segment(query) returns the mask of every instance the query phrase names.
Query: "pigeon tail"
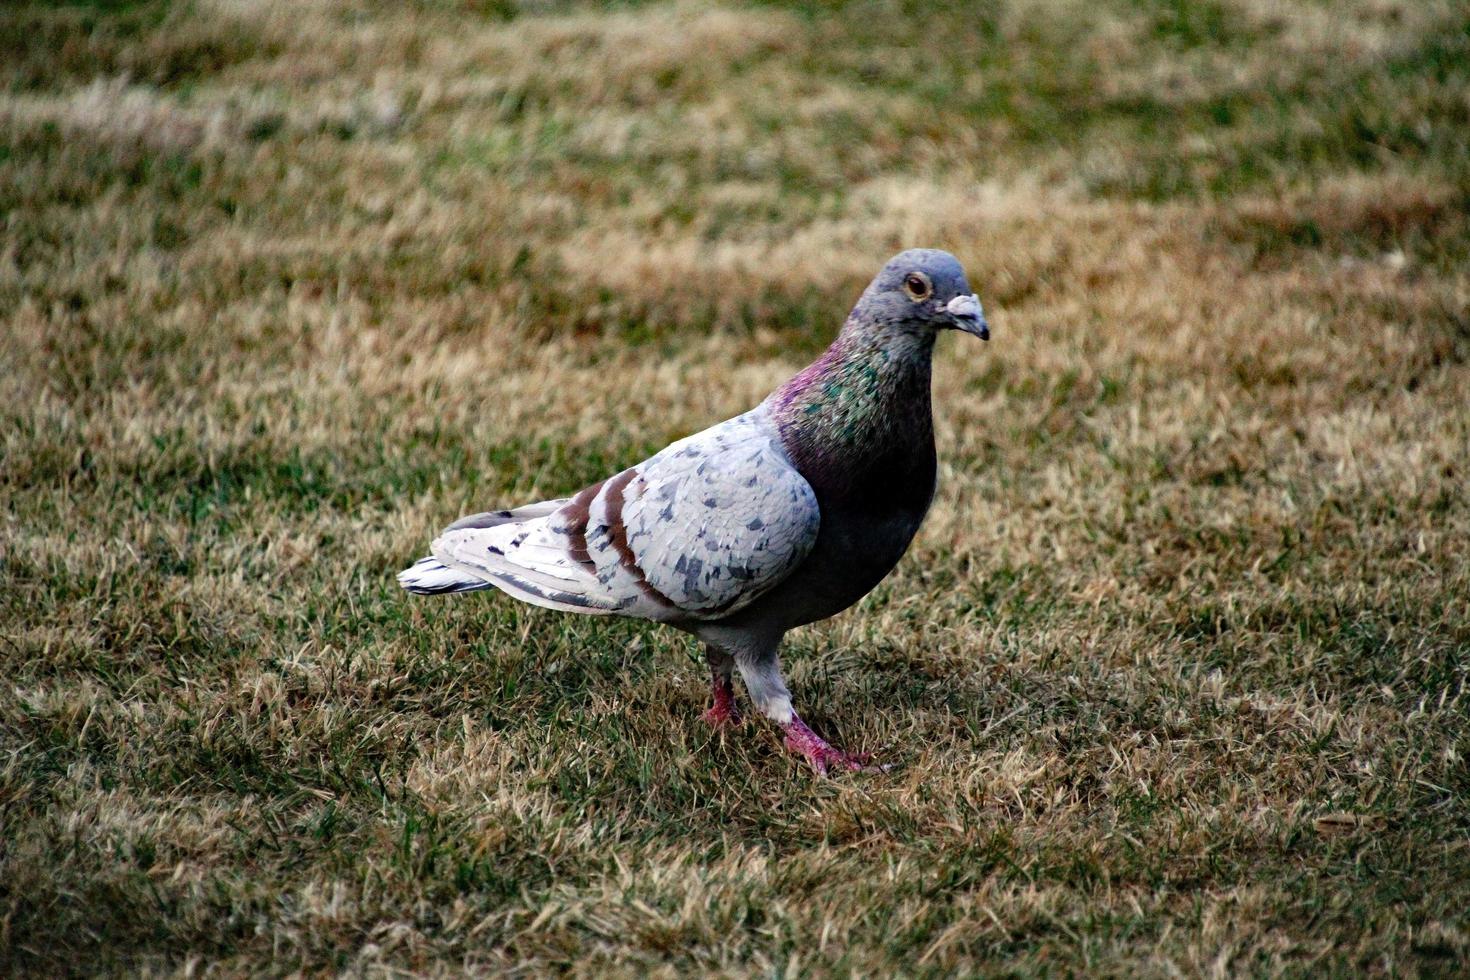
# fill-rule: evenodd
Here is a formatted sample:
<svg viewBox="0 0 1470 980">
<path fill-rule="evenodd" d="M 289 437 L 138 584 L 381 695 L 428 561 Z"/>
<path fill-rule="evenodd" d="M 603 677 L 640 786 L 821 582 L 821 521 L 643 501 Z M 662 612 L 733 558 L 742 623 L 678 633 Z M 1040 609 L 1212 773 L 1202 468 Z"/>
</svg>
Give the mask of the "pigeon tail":
<svg viewBox="0 0 1470 980">
<path fill-rule="evenodd" d="M 411 593 L 421 595 L 435 595 L 468 592 L 494 588 L 493 583 L 458 569 L 447 566 L 434 557 L 426 557 L 399 573 L 398 580 L 401 586 Z"/>
</svg>

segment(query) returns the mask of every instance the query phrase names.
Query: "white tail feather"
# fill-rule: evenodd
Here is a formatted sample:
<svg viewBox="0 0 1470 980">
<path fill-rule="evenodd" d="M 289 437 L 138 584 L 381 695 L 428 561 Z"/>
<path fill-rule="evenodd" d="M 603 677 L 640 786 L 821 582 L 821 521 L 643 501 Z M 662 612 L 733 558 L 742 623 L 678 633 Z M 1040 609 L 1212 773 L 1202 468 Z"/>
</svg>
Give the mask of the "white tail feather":
<svg viewBox="0 0 1470 980">
<path fill-rule="evenodd" d="M 492 583 L 465 571 L 447 566 L 434 557 L 425 557 L 398 574 L 398 581 L 405 590 L 415 594 L 428 595 L 464 592 L 493 588 Z"/>
</svg>

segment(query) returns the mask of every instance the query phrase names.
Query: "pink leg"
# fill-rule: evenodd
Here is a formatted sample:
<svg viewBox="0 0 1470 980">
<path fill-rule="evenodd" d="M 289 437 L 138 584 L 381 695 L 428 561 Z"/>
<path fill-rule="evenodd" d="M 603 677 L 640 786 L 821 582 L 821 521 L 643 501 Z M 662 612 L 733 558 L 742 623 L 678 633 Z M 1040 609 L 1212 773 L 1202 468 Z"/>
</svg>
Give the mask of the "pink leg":
<svg viewBox="0 0 1470 980">
<path fill-rule="evenodd" d="M 713 673 L 712 691 L 713 695 L 713 704 L 702 716 L 703 720 L 714 728 L 734 727 L 741 722 L 741 714 L 735 701 L 731 676 L 716 669 Z"/>
<path fill-rule="evenodd" d="M 814 732 L 793 712 L 790 721 L 782 727 L 785 734 L 784 744 L 789 751 L 808 760 L 819 774 L 825 775 L 830 765 L 854 771 L 862 770 L 871 759 L 871 755 L 867 753 L 849 753 L 833 747 Z"/>
</svg>

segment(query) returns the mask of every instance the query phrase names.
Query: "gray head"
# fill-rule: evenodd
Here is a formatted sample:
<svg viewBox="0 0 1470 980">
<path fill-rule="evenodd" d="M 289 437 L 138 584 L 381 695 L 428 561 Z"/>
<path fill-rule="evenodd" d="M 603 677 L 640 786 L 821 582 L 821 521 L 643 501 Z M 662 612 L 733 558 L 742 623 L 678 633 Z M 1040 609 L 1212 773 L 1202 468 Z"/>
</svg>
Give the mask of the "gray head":
<svg viewBox="0 0 1470 980">
<path fill-rule="evenodd" d="M 988 341 L 989 331 L 980 302 L 971 289 L 960 265 L 953 255 L 938 249 L 909 249 L 891 258 L 864 292 L 853 311 L 852 318 L 876 325 L 896 326 L 911 330 L 958 329 Z"/>
</svg>

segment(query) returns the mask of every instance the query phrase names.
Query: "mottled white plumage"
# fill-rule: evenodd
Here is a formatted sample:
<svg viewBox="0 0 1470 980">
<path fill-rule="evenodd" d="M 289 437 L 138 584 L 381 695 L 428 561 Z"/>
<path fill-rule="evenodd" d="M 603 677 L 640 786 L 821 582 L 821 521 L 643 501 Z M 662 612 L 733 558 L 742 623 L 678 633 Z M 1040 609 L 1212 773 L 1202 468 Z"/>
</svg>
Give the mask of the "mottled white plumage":
<svg viewBox="0 0 1470 980">
<path fill-rule="evenodd" d="M 419 563 L 398 576 L 406 589 L 421 592 L 463 591 L 493 585 L 524 601 L 554 609 L 597 614 L 619 614 L 669 623 L 727 616 L 747 605 L 780 581 L 812 550 L 821 519 L 813 489 L 791 464 L 764 406 L 674 443 L 647 460 L 568 499 L 467 519 L 449 527 L 432 545 L 433 560 Z"/>
</svg>

